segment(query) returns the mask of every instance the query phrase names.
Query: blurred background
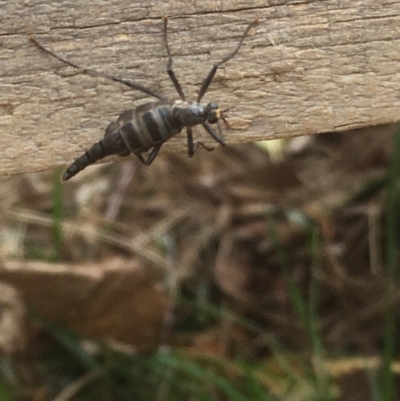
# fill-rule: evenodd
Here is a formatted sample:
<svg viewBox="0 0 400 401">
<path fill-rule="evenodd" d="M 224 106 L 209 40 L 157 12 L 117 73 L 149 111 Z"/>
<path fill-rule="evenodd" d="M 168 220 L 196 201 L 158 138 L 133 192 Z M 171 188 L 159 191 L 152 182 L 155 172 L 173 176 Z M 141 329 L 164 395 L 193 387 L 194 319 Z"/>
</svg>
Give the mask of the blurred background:
<svg viewBox="0 0 400 401">
<path fill-rule="evenodd" d="M 345 132 L 241 145 L 208 152 L 200 149 L 192 160 L 185 154 L 161 154 L 149 168 L 134 158 L 90 167 L 65 184 L 59 183 L 62 170 L 0 178 L 0 246 L 2 265 L 0 272 L 0 338 L 1 360 L 0 401 L 95 400 L 293 400 L 396 400 L 399 365 L 396 359 L 399 292 L 397 281 L 400 190 L 397 179 L 400 168 L 400 131 L 394 124 Z"/>
</svg>

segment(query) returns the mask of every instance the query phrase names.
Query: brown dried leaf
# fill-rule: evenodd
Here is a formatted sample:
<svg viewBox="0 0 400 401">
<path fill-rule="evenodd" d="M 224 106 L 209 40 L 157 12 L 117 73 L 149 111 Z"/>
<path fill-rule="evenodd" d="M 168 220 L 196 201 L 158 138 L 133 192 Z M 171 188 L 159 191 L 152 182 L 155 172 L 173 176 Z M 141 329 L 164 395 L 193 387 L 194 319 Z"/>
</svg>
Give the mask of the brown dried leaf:
<svg viewBox="0 0 400 401">
<path fill-rule="evenodd" d="M 42 262 L 19 262 L 11 261 L 5 262 L 0 272 L 0 279 L 13 285 L 19 292 L 26 303 L 48 319 L 68 327 L 87 336 L 118 341 L 135 346 L 137 350 L 144 351 L 157 347 L 165 313 L 169 307 L 168 297 L 157 284 L 157 281 L 135 262 L 131 260 L 113 259 L 100 264 L 78 265 L 47 264 Z"/>
</svg>

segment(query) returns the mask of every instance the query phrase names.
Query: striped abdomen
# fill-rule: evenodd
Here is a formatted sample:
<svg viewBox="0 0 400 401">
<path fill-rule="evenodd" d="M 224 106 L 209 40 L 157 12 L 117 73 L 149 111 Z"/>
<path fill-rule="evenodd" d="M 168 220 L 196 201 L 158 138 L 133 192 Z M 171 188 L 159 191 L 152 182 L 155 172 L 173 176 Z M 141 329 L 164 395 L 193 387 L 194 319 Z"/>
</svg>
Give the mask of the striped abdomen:
<svg viewBox="0 0 400 401">
<path fill-rule="evenodd" d="M 74 176 L 89 165 L 107 156 L 116 154 L 122 156 L 126 156 L 131 153 L 140 154 L 164 142 L 181 131 L 183 127 L 181 122 L 173 115 L 173 107 L 170 103 L 162 102 L 150 102 L 133 109 L 123 112 L 116 122 L 110 123 L 106 130 L 104 138 L 95 144 L 87 151 L 73 162 L 67 169 L 63 175 L 62 179 L 67 180 Z"/>
</svg>

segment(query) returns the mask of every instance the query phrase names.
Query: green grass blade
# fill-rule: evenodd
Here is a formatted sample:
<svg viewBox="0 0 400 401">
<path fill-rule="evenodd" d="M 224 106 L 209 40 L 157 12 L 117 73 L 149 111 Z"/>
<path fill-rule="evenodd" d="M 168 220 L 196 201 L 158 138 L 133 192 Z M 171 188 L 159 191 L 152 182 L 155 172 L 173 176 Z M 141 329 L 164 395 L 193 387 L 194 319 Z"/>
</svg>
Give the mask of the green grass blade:
<svg viewBox="0 0 400 401">
<path fill-rule="evenodd" d="M 400 175 L 400 123 L 394 136 L 393 151 L 391 158 L 388 175 L 386 205 L 386 292 L 385 290 L 386 299 L 384 337 L 384 349 L 383 378 L 381 392 L 382 401 L 390 401 L 394 400 L 394 378 L 391 366 L 394 357 L 395 341 L 395 309 L 394 311 L 396 270 L 398 259 L 398 241 L 399 205 L 399 193 L 398 182 Z"/>
<path fill-rule="evenodd" d="M 54 174 L 54 179 L 52 197 L 52 238 L 53 242 L 54 252 L 52 259 L 55 261 L 62 259 L 63 251 L 63 239 L 62 224 L 64 212 L 63 211 L 63 185 L 60 179 L 62 171 L 61 169 L 57 169 Z"/>
<path fill-rule="evenodd" d="M 170 367 L 181 373 L 183 373 L 192 379 L 199 380 L 205 383 L 213 385 L 222 393 L 229 397 L 230 401 L 248 401 L 248 398 L 242 395 L 234 386 L 233 381 L 223 377 L 194 362 L 186 360 L 178 354 L 168 353 L 163 355 L 159 354 L 157 357 L 157 361 L 164 364 L 165 366 Z"/>
<path fill-rule="evenodd" d="M 0 400 L 3 401 L 14 401 L 14 400 L 10 395 L 8 389 L 8 387 L 5 382 L 1 377 L 0 379 Z"/>
<path fill-rule="evenodd" d="M 321 248 L 319 232 L 316 226 L 310 220 L 307 226 L 310 240 L 311 260 L 311 278 L 309 286 L 309 291 L 308 302 L 304 297 L 300 288 L 295 281 L 292 274 L 286 254 L 278 235 L 275 223 L 272 217 L 268 215 L 272 242 L 275 248 L 288 284 L 289 292 L 292 303 L 299 318 L 308 336 L 312 350 L 313 369 L 311 371 L 306 365 L 303 370 L 308 371 L 309 381 L 315 389 L 319 400 L 330 400 L 333 398 L 330 391 L 330 381 L 325 371 L 323 362 L 324 354 L 322 343 L 318 330 L 318 283 L 315 272 L 319 267 L 321 259 Z"/>
<path fill-rule="evenodd" d="M 63 327 L 59 327 L 46 319 L 32 309 L 29 309 L 29 315 L 31 316 L 41 324 L 51 336 L 79 362 L 83 368 L 90 369 L 98 368 L 98 364 L 95 358 L 88 353 L 83 350 L 79 343 L 80 339 L 78 335 Z"/>
</svg>

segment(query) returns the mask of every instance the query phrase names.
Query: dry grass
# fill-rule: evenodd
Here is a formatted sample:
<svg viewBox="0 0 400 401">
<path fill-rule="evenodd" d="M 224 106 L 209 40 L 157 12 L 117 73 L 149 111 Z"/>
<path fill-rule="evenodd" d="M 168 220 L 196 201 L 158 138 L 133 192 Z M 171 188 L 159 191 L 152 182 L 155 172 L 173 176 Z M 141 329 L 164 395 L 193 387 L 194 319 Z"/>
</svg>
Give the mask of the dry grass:
<svg viewBox="0 0 400 401">
<path fill-rule="evenodd" d="M 79 332 L 112 343 L 116 341 L 132 346 L 137 351 L 154 350 L 165 344 L 187 349 L 189 353 L 229 358 L 240 355 L 256 360 L 268 354 L 268 344 L 260 337 L 224 315 L 217 320 L 182 301 L 182 297 L 197 305 L 213 304 L 223 306 L 232 313 L 272 334 L 288 350 L 295 352 L 307 349 L 310 340 L 298 319 L 272 230 L 276 231 L 291 277 L 307 299 L 312 281 L 318 284 L 318 326 L 324 346 L 329 350 L 367 355 L 380 353 L 385 302 L 385 288 L 382 217 L 383 207 L 381 185 L 385 176 L 394 126 L 384 126 L 341 134 L 317 136 L 299 147 L 293 142 L 284 158 L 273 163 L 264 149 L 250 144 L 208 153 L 199 151 L 193 160 L 183 155 L 165 155 L 158 158 L 149 169 L 134 160 L 89 168 L 61 188 L 54 173 L 33 174 L 3 179 L 0 184 L 1 254 L 3 264 L 0 279 L 12 285 L 25 300 L 42 314 Z M 320 241 L 315 255 L 311 249 L 310 236 L 314 232 Z M 29 331 L 23 343 L 33 345 Z M 8 345 L 2 348 L 11 354 L 15 351 Z"/>
</svg>

